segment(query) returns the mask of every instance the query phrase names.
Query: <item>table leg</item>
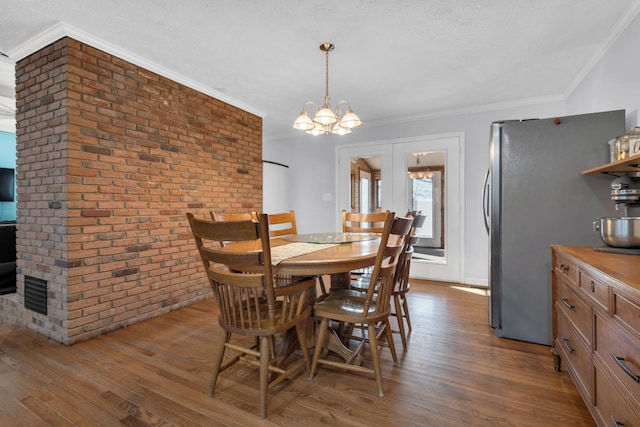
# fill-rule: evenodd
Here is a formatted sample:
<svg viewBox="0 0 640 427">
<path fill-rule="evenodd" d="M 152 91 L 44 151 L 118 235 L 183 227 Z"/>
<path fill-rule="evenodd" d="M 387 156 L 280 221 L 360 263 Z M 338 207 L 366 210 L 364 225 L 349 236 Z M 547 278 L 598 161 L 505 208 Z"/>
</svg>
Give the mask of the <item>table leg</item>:
<svg viewBox="0 0 640 427">
<path fill-rule="evenodd" d="M 360 366 L 363 361 L 363 357 L 359 354 L 354 356 L 353 351 L 343 344 L 339 336 L 335 330 L 329 327 L 328 346 L 328 350 L 333 352 L 345 360 L 346 363 L 353 359 L 353 364 Z"/>
<path fill-rule="evenodd" d="M 339 273 L 330 275 L 331 279 L 331 283 L 330 286 L 332 290 L 348 289 L 350 287 L 351 277 L 351 272 L 346 272 L 344 273 Z"/>
</svg>

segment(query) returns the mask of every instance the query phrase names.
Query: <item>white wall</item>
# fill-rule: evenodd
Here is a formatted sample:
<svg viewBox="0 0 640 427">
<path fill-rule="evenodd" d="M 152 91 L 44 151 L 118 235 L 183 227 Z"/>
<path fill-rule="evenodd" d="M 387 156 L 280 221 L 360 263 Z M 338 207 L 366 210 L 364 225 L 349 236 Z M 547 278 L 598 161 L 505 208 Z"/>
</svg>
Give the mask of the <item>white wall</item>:
<svg viewBox="0 0 640 427">
<path fill-rule="evenodd" d="M 289 170 L 288 166 L 280 163 L 271 162 L 263 160 L 263 213 L 273 213 L 288 212 L 291 208 L 289 189 L 290 185 L 289 180 Z"/>
<path fill-rule="evenodd" d="M 640 101 L 640 76 L 639 72 L 640 58 L 637 54 L 637 46 L 640 39 L 640 18 L 636 17 L 600 61 L 573 92 L 566 101 L 509 108 L 405 123 L 376 126 L 366 123 L 352 134 L 342 138 L 333 136 L 313 137 L 302 134 L 293 140 L 265 141 L 263 158 L 290 165 L 290 200 L 296 216 L 300 233 L 335 230 L 335 167 L 334 148 L 336 143 L 345 144 L 378 141 L 461 131 L 465 133 L 465 210 L 463 214 L 465 249 L 462 259 L 465 274 L 464 282 L 471 284 L 488 284 L 488 243 L 482 215 L 482 185 L 489 158 L 488 148 L 490 122 L 497 120 L 539 118 L 621 109 L 627 109 L 627 127 L 637 126 L 637 112 Z M 324 200 L 326 192 L 332 195 L 332 201 Z"/>
<path fill-rule="evenodd" d="M 640 57 L 638 53 L 638 47 L 640 40 L 640 15 L 638 15 L 612 45 L 598 63 L 567 99 L 567 111 L 573 114 L 580 114 L 584 112 L 603 111 L 621 109 L 625 109 L 627 130 L 638 125 L 638 109 L 640 105 Z"/>
<path fill-rule="evenodd" d="M 263 159 L 289 165 L 289 197 L 291 209 L 295 210 L 298 233 L 311 233 L 321 231 L 334 230 L 333 220 L 335 196 L 334 186 L 335 162 L 333 144 L 324 139 L 303 134 L 299 139 L 276 142 L 265 142 L 263 149 Z M 323 200 L 324 193 L 331 195 L 331 200 Z"/>
</svg>

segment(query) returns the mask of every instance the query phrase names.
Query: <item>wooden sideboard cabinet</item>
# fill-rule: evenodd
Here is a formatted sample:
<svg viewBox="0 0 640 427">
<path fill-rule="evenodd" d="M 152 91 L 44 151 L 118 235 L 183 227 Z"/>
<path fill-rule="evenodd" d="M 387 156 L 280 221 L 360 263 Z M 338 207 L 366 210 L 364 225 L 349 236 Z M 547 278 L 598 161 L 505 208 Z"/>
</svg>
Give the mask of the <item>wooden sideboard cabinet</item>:
<svg viewBox="0 0 640 427">
<path fill-rule="evenodd" d="M 595 251 L 591 247 L 552 246 L 552 257 L 553 345 L 555 369 L 560 372 L 563 362 L 598 426 L 611 426 L 640 427 L 640 256 L 614 254 Z"/>
</svg>

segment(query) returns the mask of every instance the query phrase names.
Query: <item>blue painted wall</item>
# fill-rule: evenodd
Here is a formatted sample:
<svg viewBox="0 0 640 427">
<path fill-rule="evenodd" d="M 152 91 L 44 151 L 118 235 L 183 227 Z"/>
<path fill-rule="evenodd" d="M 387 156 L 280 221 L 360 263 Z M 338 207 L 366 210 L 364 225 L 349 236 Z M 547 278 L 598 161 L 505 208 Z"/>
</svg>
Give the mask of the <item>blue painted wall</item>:
<svg viewBox="0 0 640 427">
<path fill-rule="evenodd" d="M 9 168 L 16 169 L 16 135 L 12 133 L 0 131 L 0 167 L 5 168 Z M 16 220 L 16 200 L 12 202 L 0 202 L 0 221 Z M 15 194 L 17 195 L 17 190 Z"/>
</svg>

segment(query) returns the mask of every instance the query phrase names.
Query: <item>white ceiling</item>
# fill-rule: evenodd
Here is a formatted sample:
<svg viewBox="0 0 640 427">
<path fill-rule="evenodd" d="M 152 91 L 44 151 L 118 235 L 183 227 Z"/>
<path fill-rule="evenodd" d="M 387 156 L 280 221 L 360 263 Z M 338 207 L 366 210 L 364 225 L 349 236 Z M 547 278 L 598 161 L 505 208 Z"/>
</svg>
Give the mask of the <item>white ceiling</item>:
<svg viewBox="0 0 640 427">
<path fill-rule="evenodd" d="M 290 127 L 305 101 L 322 102 L 324 93 L 324 55 L 317 46 L 326 41 L 336 45 L 330 57 L 330 93 L 333 104 L 345 98 L 368 127 L 401 120 L 443 116 L 462 112 L 565 99 L 640 9 L 640 0 L 322 0 L 107 0 L 0 0 L 0 51 L 10 58 L 0 58 L 0 113 L 5 99 L 13 97 L 12 65 L 56 32 L 67 34 L 169 76 L 264 117 L 264 140 L 290 137 L 298 133 Z"/>
</svg>

